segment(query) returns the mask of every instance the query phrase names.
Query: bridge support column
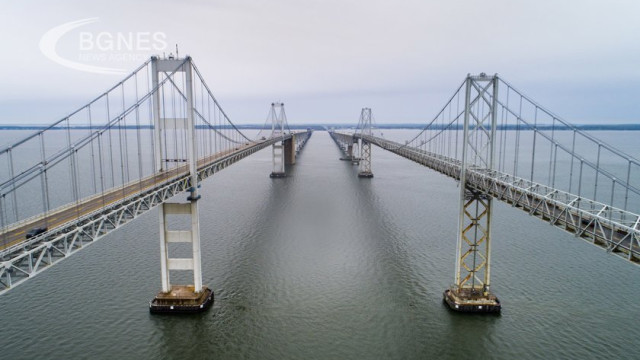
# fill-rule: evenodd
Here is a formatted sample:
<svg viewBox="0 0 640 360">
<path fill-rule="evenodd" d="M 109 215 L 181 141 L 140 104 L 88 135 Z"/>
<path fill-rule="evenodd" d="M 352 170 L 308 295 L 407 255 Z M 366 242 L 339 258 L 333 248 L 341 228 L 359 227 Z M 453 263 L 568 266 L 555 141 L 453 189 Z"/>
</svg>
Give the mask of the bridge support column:
<svg viewBox="0 0 640 360">
<path fill-rule="evenodd" d="M 339 160 L 350 161 L 352 162 L 356 160 L 354 156 L 354 143 L 358 140 L 354 140 L 353 137 L 350 142 L 348 142 L 345 144 L 340 144 L 345 154 L 346 155 Z M 357 150 L 357 146 L 356 144 L 356 148 Z"/>
<path fill-rule="evenodd" d="M 284 138 L 284 126 L 286 122 L 286 115 L 284 111 L 284 103 L 272 103 L 270 115 L 272 124 L 272 133 L 274 136 L 278 134 L 282 136 L 282 141 L 279 141 L 273 144 L 272 149 L 272 159 L 273 169 L 270 175 L 271 178 L 282 178 L 286 177 L 285 167 L 287 147 L 286 141 Z M 293 149 L 295 154 L 295 145 L 289 144 Z"/>
<path fill-rule="evenodd" d="M 359 167 L 358 178 L 372 178 L 373 174 L 371 170 L 371 143 L 367 140 L 367 136 L 372 136 L 372 113 L 370 108 L 363 108 L 361 112 L 360 123 L 362 126 L 362 132 L 360 140 L 360 152 Z"/>
<path fill-rule="evenodd" d="M 354 140 L 354 141 L 352 145 L 352 150 L 351 157 L 352 165 L 359 165 L 360 157 L 359 145 L 357 140 Z"/>
<path fill-rule="evenodd" d="M 361 141 L 361 154 L 359 162 L 359 168 L 358 177 L 363 178 L 372 178 L 373 174 L 371 170 L 371 144 L 367 140 L 363 139 Z"/>
<path fill-rule="evenodd" d="M 200 247 L 199 220 L 197 198 L 192 191 L 187 203 L 163 203 L 159 208 L 160 230 L 161 264 L 162 289 L 150 304 L 150 312 L 155 313 L 187 313 L 205 311 L 213 302 L 213 291 L 202 284 L 201 258 Z M 167 217 L 172 215 L 189 215 L 191 222 L 191 230 L 169 230 Z M 192 258 L 171 258 L 169 248 L 172 243 L 191 243 Z M 189 285 L 172 285 L 170 281 L 170 271 L 193 271 L 193 283 Z"/>
<path fill-rule="evenodd" d="M 500 302 L 490 291 L 490 269 L 491 219 L 492 201 L 491 197 L 475 190 L 463 189 L 462 203 L 459 221 L 460 229 L 456 261 L 456 283 L 444 292 L 444 301 L 454 310 L 465 312 L 499 312 L 501 308 Z"/>
<path fill-rule="evenodd" d="M 501 305 L 496 296 L 490 293 L 490 268 L 492 196 L 471 188 L 467 183 L 467 167 L 482 164 L 489 172 L 494 168 L 496 127 L 497 123 L 496 108 L 498 85 L 496 76 L 487 76 L 483 73 L 478 76 L 467 76 L 466 86 L 462 155 L 460 175 L 460 206 L 456 255 L 456 263 L 455 284 L 445 291 L 443 295 L 444 301 L 451 309 L 462 312 L 484 312 L 495 313 L 501 311 Z M 482 148 L 471 145 L 479 142 L 485 144 Z M 484 106 L 477 106 L 480 102 Z"/>
<path fill-rule="evenodd" d="M 153 80 L 154 89 L 157 85 L 159 72 L 173 71 L 182 64 L 179 70 L 185 73 L 186 85 L 186 106 L 188 110 L 186 119 L 173 119 L 177 129 L 183 129 L 187 131 L 187 152 L 189 171 L 190 194 L 188 198 L 189 203 L 163 203 L 159 210 L 161 263 L 162 290 L 149 304 L 151 313 L 189 313 L 203 311 L 210 307 L 213 302 L 213 291 L 202 285 L 202 276 L 198 203 L 200 196 L 198 192 L 197 158 L 195 123 L 193 113 L 193 93 L 191 60 L 188 56 L 185 60 L 175 59 L 153 59 L 152 69 L 154 73 Z M 190 219 L 190 230 L 168 230 L 167 215 L 188 215 Z M 191 243 L 192 258 L 170 258 L 169 253 L 170 243 Z M 191 271 L 193 275 L 193 285 L 172 285 L 170 281 L 170 273 L 172 271 Z M 156 104 L 154 118 L 154 126 L 159 131 L 161 119 L 157 113 L 160 106 Z M 155 150 L 157 157 L 160 146 L 156 146 Z"/>
<path fill-rule="evenodd" d="M 294 165 L 296 161 L 296 138 L 295 134 L 292 134 L 290 139 L 285 140 L 284 143 L 285 165 Z"/>
<path fill-rule="evenodd" d="M 277 143 L 273 144 L 272 149 L 272 159 L 273 169 L 270 175 L 271 178 L 282 178 L 286 177 L 285 166 L 285 146 L 284 141 L 278 141 Z"/>
</svg>

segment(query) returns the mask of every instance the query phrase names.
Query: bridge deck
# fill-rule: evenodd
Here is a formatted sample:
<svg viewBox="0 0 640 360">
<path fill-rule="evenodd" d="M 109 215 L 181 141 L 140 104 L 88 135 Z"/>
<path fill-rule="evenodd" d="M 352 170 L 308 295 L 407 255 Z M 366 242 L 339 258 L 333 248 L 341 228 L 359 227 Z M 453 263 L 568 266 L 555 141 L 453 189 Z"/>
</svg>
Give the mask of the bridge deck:
<svg viewBox="0 0 640 360">
<path fill-rule="evenodd" d="M 467 173 L 467 186 L 479 190 L 545 221 L 622 257 L 636 264 L 640 264 L 640 216 L 635 214 L 600 203 L 507 174 L 492 170 L 470 167 Z M 458 160 L 420 150 L 392 141 L 372 136 L 357 134 L 355 138 L 362 138 L 384 149 L 416 162 L 455 179 L 460 181 L 461 164 Z M 337 141 L 349 141 L 355 135 L 335 133 Z"/>
<path fill-rule="evenodd" d="M 101 194 L 97 194 L 50 211 L 46 215 L 42 214 L 23 221 L 11 227 L 2 234 L 0 251 L 26 242 L 25 234 L 31 229 L 38 227 L 46 227 L 52 231 L 70 222 L 78 220 L 82 217 L 97 211 L 124 199 L 135 196 L 168 183 L 176 179 L 188 175 L 188 165 L 183 165 L 170 170 L 160 172 L 119 187 L 110 189 Z M 239 146 L 233 150 L 224 151 L 198 160 L 198 169 L 200 170 L 221 159 L 256 146 L 264 146 L 265 141 L 257 141 Z"/>
<path fill-rule="evenodd" d="M 56 209 L 47 214 L 32 218 L 15 225 L 3 234 L 7 240 L 5 244 L 0 250 L 0 294 L 8 291 L 89 245 L 173 197 L 188 190 L 192 186 L 187 164 L 165 172 L 155 174 L 131 183 Z M 258 151 L 281 141 L 290 139 L 296 134 L 296 150 L 301 150 L 311 133 L 307 132 L 297 132 L 246 143 L 233 149 L 215 154 L 198 160 L 198 179 L 201 181 L 232 164 Z M 34 227 L 45 225 L 49 225 L 49 231 L 30 239 L 23 239 L 25 232 Z"/>
</svg>

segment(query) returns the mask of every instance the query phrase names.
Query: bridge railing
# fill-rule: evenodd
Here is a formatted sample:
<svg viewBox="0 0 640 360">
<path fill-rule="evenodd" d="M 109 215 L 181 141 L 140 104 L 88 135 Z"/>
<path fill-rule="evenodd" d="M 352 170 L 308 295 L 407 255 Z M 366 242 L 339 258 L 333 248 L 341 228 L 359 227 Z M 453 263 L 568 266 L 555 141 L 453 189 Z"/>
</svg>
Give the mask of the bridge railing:
<svg viewBox="0 0 640 360">
<path fill-rule="evenodd" d="M 472 166 L 467 169 L 467 185 L 520 208 L 554 225 L 570 232 L 612 252 L 636 264 L 640 263 L 640 215 L 601 202 L 579 197 L 574 194 L 495 170 Z M 374 136 L 356 135 L 378 146 L 433 169 L 460 181 L 461 161 L 442 155 L 403 145 L 397 142 Z M 348 135 L 338 134 L 343 137 Z"/>
<path fill-rule="evenodd" d="M 191 65 L 194 75 L 190 82 L 194 99 L 193 110 L 197 136 L 196 144 L 198 157 L 204 158 L 227 153 L 251 142 L 230 120 L 219 104 L 191 59 L 175 60 L 175 68 L 161 71 L 156 87 L 153 81 L 152 60 L 147 61 L 113 87 L 71 114 L 0 149 L 0 167 L 7 171 L 0 171 L 0 245 L 6 248 L 10 232 L 26 222 L 34 226 L 51 228 L 57 222 L 51 222 L 48 215 L 65 208 L 78 208 L 77 218 L 82 215 L 79 204 L 91 198 L 102 197 L 105 202 L 113 201 L 107 195 L 118 189 L 124 189 L 134 183 L 141 183 L 160 170 L 153 151 L 156 141 L 154 133 L 154 113 L 158 113 L 162 123 L 162 142 L 165 144 L 160 165 L 166 177 L 178 174 L 187 160 L 187 134 L 181 121 L 187 118 L 186 89 L 189 83 L 180 67 Z M 158 107 L 154 109 L 154 97 L 158 97 Z"/>
<path fill-rule="evenodd" d="M 141 162 L 132 163 L 137 159 L 131 159 L 125 172 L 124 166 L 115 166 L 126 153 L 127 137 L 138 137 L 140 147 L 146 145 L 144 133 L 149 133 L 149 124 L 144 121 L 146 108 L 142 105 L 149 100 L 151 90 L 144 86 L 148 79 L 150 61 L 147 61 L 113 87 L 72 113 L 44 128 L 26 136 L 0 150 L 0 166 L 9 170 L 0 172 L 0 225 L 4 230 L 9 224 L 47 212 L 52 209 L 80 199 L 100 193 L 102 189 L 116 186 L 134 177 L 141 177 L 154 172 Z M 109 166 L 112 170 L 101 175 L 97 167 L 99 162 Z M 136 134 L 127 134 L 130 127 L 137 128 Z"/>
<path fill-rule="evenodd" d="M 637 158 L 618 149 L 613 144 L 616 140 L 615 136 L 605 140 L 601 138 L 615 133 L 601 133 L 596 136 L 579 128 L 539 105 L 500 77 L 500 97 L 497 101 L 499 112 L 500 126 L 504 128 L 502 136 L 499 141 L 501 159 L 498 163 L 498 170 L 518 176 L 575 194 L 581 198 L 586 198 L 636 213 L 640 213 L 640 162 Z M 517 151 L 511 152 L 510 147 Z"/>
<path fill-rule="evenodd" d="M 542 107 L 497 76 L 496 90 L 485 88 L 485 82 L 471 81 L 469 116 L 471 120 L 482 120 L 489 118 L 494 110 L 496 120 L 493 147 L 493 170 L 576 195 L 576 206 L 590 207 L 588 200 L 606 204 L 611 207 L 640 214 L 640 159 L 617 149 L 613 132 L 594 134 L 581 129 Z M 465 109 L 465 80 L 431 121 L 416 135 L 402 144 L 401 139 L 392 139 L 401 143 L 400 147 L 410 147 L 460 161 L 462 156 Z M 471 166 L 488 168 L 491 155 L 490 138 L 493 124 L 485 122 L 479 126 L 471 121 L 469 143 L 470 154 L 466 162 Z"/>
</svg>

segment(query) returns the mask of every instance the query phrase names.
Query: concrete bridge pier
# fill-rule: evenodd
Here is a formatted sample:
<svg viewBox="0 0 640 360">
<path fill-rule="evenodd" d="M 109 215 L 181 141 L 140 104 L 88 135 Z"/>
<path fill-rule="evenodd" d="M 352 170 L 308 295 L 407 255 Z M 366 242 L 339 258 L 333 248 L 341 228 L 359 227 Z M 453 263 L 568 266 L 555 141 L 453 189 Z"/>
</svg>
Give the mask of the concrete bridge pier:
<svg viewBox="0 0 640 360">
<path fill-rule="evenodd" d="M 357 140 L 355 140 L 352 144 L 351 156 L 351 160 L 353 165 L 358 165 L 360 160 L 359 145 Z"/>
<path fill-rule="evenodd" d="M 345 154 L 345 156 L 340 158 L 340 160 L 347 161 L 352 161 L 352 163 L 355 159 L 354 154 L 354 143 L 358 141 L 352 138 L 350 141 L 346 142 L 346 144 L 341 144 L 342 149 Z M 355 146 L 357 150 L 357 145 L 355 145 Z"/>
<path fill-rule="evenodd" d="M 270 175 L 271 178 L 282 178 L 286 177 L 285 165 L 294 165 L 296 161 L 296 139 L 295 134 L 291 134 L 291 138 L 275 143 L 272 147 L 272 159 L 273 169 Z"/>
<path fill-rule="evenodd" d="M 272 145 L 272 172 L 270 175 L 271 178 L 282 178 L 286 177 L 285 166 L 285 159 L 286 155 L 285 154 L 286 150 L 285 141 L 278 141 Z"/>
<path fill-rule="evenodd" d="M 290 139 L 285 140 L 284 143 L 285 165 L 294 165 L 296 161 L 296 135 L 292 134 Z"/>
<path fill-rule="evenodd" d="M 202 278 L 199 225 L 198 196 L 192 191 L 187 203 L 163 203 L 159 208 L 161 259 L 161 267 L 162 289 L 150 303 L 150 312 L 155 313 L 191 313 L 204 311 L 212 305 L 214 295 L 212 290 L 202 285 Z M 169 254 L 169 247 L 171 243 L 191 243 L 192 251 L 192 258 L 172 258 Z M 167 216 L 186 215 L 191 218 L 191 230 L 169 230 Z M 190 285 L 172 285 L 170 281 L 170 271 L 193 271 L 194 283 Z"/>
<path fill-rule="evenodd" d="M 193 82 L 191 58 L 181 59 L 162 59 L 152 57 L 152 81 L 154 88 L 158 87 L 160 74 L 173 71 L 185 73 L 187 118 L 164 119 L 160 117 L 160 102 L 158 90 L 154 95 L 154 130 L 156 139 L 161 139 L 162 123 L 171 120 L 174 124 L 173 128 L 187 132 L 187 153 L 189 172 L 190 195 L 187 199 L 188 203 L 163 203 L 159 208 L 161 271 L 162 289 L 149 304 L 151 313 L 191 313 L 204 311 L 213 304 L 213 291 L 202 284 L 202 277 L 199 220 L 198 201 L 201 197 L 198 193 L 198 188 L 196 136 L 193 107 Z M 169 243 L 191 243 L 191 258 L 170 258 L 169 253 Z M 190 219 L 190 230 L 169 230 L 167 217 L 172 215 L 187 215 Z M 191 271 L 193 275 L 193 284 L 187 285 L 172 285 L 170 281 L 170 271 Z M 154 148 L 157 170 L 163 169 L 162 158 L 162 148 L 167 144 L 157 141 Z M 164 131 L 170 131 L 168 126 Z"/>
</svg>

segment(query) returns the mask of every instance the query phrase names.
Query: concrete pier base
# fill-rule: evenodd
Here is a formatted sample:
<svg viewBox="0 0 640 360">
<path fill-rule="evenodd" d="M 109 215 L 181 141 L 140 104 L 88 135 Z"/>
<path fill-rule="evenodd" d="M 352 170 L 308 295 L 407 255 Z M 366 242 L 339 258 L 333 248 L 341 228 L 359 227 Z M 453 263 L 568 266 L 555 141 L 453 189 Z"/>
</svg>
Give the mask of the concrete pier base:
<svg viewBox="0 0 640 360">
<path fill-rule="evenodd" d="M 497 297 L 491 294 L 483 294 L 481 290 L 452 288 L 444 291 L 443 296 L 443 301 L 448 305 L 451 310 L 468 313 L 500 313 L 501 309 L 501 304 Z"/>
<path fill-rule="evenodd" d="M 371 172 L 359 172 L 358 175 L 359 178 L 373 178 L 373 173 Z"/>
<path fill-rule="evenodd" d="M 161 292 L 149 303 L 150 313 L 196 313 L 205 311 L 214 303 L 214 295 L 211 289 L 204 287 L 200 293 L 195 293 L 193 285 L 173 285 L 168 293 Z"/>
<path fill-rule="evenodd" d="M 270 175 L 271 178 L 285 178 L 287 176 L 286 173 L 282 172 L 272 172 Z"/>
</svg>

